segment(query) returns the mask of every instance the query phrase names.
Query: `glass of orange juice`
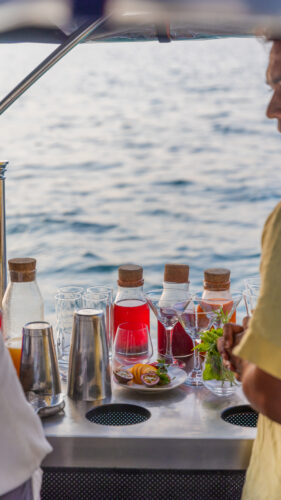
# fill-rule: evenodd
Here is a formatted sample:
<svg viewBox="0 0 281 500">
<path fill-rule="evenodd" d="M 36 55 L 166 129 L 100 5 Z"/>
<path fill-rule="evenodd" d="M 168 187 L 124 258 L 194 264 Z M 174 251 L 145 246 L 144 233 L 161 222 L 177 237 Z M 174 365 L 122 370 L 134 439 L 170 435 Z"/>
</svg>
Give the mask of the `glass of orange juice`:
<svg viewBox="0 0 281 500">
<path fill-rule="evenodd" d="M 21 354 L 22 350 L 22 337 L 15 337 L 17 338 L 12 338 L 7 340 L 6 342 L 6 346 L 8 349 L 12 359 L 14 365 L 18 375 L 19 377 L 20 371 Z"/>
</svg>

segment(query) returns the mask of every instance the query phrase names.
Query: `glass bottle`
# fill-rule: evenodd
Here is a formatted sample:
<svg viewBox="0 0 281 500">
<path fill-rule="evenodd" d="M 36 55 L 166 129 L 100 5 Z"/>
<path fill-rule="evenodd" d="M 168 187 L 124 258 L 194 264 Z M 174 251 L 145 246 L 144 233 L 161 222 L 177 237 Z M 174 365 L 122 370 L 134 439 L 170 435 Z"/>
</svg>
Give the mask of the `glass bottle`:
<svg viewBox="0 0 281 500">
<path fill-rule="evenodd" d="M 44 320 L 44 303 L 36 279 L 36 260 L 32 258 L 17 258 L 9 260 L 10 282 L 5 293 L 2 304 L 2 330 L 5 342 L 9 350 L 16 369 L 19 375 L 22 339 L 22 328 L 27 322 Z"/>
<path fill-rule="evenodd" d="M 115 336 L 118 326 L 123 323 L 130 322 L 146 323 L 150 332 L 150 310 L 143 291 L 143 268 L 138 265 L 121 265 L 118 270 L 118 291 L 113 306 L 113 335 Z"/>
<path fill-rule="evenodd" d="M 185 301 L 189 296 L 189 266 L 182 264 L 166 264 L 165 266 L 163 288 L 162 299 L 169 301 L 172 303 Z M 173 331 L 172 348 L 173 356 L 181 359 L 186 357 L 192 353 L 193 344 L 191 338 L 186 333 L 179 321 L 175 326 Z M 166 354 L 166 333 L 163 325 L 158 320 L 158 353 L 161 358 Z"/>
<path fill-rule="evenodd" d="M 202 299 L 207 299 L 213 301 L 215 305 L 220 305 L 228 311 L 230 301 L 232 303 L 232 297 L 230 289 L 230 283 L 231 285 L 230 276 L 231 272 L 227 269 L 221 268 L 209 268 L 204 271 L 204 290 L 202 295 Z M 234 323 L 236 322 L 236 312 L 235 310 L 230 320 L 230 321 Z M 229 302 L 225 301 L 229 298 Z"/>
</svg>

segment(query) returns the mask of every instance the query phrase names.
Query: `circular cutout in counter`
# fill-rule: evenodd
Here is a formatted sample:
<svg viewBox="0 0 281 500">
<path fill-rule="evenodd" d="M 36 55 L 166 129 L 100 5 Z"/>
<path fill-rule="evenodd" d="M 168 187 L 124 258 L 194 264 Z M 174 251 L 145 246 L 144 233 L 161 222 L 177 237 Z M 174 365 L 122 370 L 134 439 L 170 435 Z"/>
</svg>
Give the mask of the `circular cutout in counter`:
<svg viewBox="0 0 281 500">
<path fill-rule="evenodd" d="M 90 422 L 102 425 L 113 426 L 123 426 L 136 424 L 144 422 L 151 417 L 151 413 L 146 409 L 140 406 L 128 404 L 105 404 L 97 407 L 87 412 L 85 416 Z"/>
<path fill-rule="evenodd" d="M 246 427 L 256 427 L 257 425 L 258 414 L 251 406 L 247 405 L 242 405 L 240 406 L 236 406 L 225 409 L 221 414 L 221 418 L 225 421 L 231 424 Z"/>
</svg>

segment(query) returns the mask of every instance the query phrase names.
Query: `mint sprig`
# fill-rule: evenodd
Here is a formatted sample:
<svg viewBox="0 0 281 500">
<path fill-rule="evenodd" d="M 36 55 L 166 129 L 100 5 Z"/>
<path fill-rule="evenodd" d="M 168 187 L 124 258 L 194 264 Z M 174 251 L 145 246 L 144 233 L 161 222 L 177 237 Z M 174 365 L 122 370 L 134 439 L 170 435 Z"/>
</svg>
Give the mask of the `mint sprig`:
<svg viewBox="0 0 281 500">
<path fill-rule="evenodd" d="M 223 328 L 218 328 L 203 332 L 200 336 L 202 342 L 195 347 L 198 351 L 206 355 L 205 366 L 203 373 L 203 380 L 221 380 L 223 384 L 223 381 L 228 381 L 232 384 L 236 384 L 236 380 L 233 372 L 224 367 L 221 355 L 218 351 L 217 346 L 217 341 L 223 334 Z"/>
<path fill-rule="evenodd" d="M 218 311 L 215 311 L 216 319 L 216 321 L 223 325 L 229 322 L 230 318 L 229 316 L 230 316 L 228 312 L 224 312 L 222 305 Z"/>
<path fill-rule="evenodd" d="M 157 360 L 158 365 L 157 366 L 157 372 L 156 372 L 160 379 L 159 384 L 160 385 L 166 385 L 170 383 L 171 381 L 171 379 L 169 375 L 168 374 L 168 366 L 170 366 L 166 364 L 164 360 L 160 359 Z"/>
</svg>

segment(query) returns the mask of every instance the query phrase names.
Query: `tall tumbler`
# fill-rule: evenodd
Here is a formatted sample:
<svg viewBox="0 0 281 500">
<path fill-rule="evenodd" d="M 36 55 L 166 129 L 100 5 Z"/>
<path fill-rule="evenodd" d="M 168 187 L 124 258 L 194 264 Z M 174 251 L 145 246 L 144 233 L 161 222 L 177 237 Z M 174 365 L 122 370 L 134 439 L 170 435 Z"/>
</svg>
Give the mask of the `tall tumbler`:
<svg viewBox="0 0 281 500">
<path fill-rule="evenodd" d="M 112 352 L 113 324 L 113 288 L 101 285 L 87 288 L 87 293 L 85 293 L 83 297 L 83 301 L 84 307 L 99 308 L 103 310 L 105 315 L 105 321 L 107 337 L 109 353 L 109 357 L 111 360 Z"/>
<path fill-rule="evenodd" d="M 73 327 L 69 360 L 68 387 L 68 396 L 74 400 L 85 401 L 92 401 L 101 400 L 111 396 L 111 383 L 107 341 L 104 314 L 102 310 L 94 309 L 82 309 L 74 313 Z"/>
<path fill-rule="evenodd" d="M 56 395 L 60 393 L 61 389 L 59 373 L 52 328 L 48 322 L 39 321 L 27 323 L 23 329 L 22 352 L 21 356 L 20 379 L 25 393 L 34 392 L 35 394 L 44 396 L 49 395 Z"/>
<path fill-rule="evenodd" d="M 68 372 L 69 357 L 71 338 L 73 319 L 74 313 L 82 307 L 82 294 L 79 290 L 75 291 L 72 287 L 65 287 L 63 292 L 61 291 L 55 296 L 56 314 L 56 336 L 58 360 L 60 373 L 62 380 L 66 381 Z M 68 289 L 71 288 L 71 291 Z"/>
</svg>

